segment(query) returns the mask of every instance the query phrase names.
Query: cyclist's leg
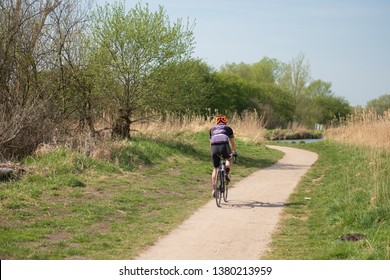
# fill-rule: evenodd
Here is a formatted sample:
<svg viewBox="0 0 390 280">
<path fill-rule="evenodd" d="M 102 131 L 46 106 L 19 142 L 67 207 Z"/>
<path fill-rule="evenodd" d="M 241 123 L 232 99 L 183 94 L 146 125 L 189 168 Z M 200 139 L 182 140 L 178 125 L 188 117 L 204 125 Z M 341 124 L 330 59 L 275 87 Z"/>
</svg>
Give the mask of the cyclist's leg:
<svg viewBox="0 0 390 280">
<path fill-rule="evenodd" d="M 216 169 L 214 166 L 212 173 L 212 187 L 215 188 L 216 176 L 217 167 Z"/>
<path fill-rule="evenodd" d="M 216 172 L 217 168 L 219 165 L 219 158 L 217 154 L 219 153 L 219 147 L 216 145 L 212 145 L 211 148 L 211 158 L 213 167 L 212 178 L 212 188 L 214 191 L 216 180 Z"/>
<path fill-rule="evenodd" d="M 232 164 L 232 162 L 231 149 L 229 144 L 225 144 L 227 145 L 224 148 L 224 156 L 226 160 L 226 169 L 228 173 L 230 173 Z"/>
</svg>

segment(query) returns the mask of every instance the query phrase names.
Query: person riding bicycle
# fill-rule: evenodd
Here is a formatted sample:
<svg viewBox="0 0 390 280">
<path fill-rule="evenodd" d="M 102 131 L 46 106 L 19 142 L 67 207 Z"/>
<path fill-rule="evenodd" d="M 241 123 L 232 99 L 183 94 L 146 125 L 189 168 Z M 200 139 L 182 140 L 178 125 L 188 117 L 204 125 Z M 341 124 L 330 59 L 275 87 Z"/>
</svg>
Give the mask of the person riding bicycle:
<svg viewBox="0 0 390 280">
<path fill-rule="evenodd" d="M 216 125 L 211 128 L 209 133 L 210 137 L 211 153 L 212 165 L 213 163 L 212 182 L 213 191 L 212 194 L 214 198 L 215 183 L 216 181 L 216 172 L 219 165 L 220 164 L 218 154 L 221 154 L 226 161 L 226 175 L 227 180 L 230 180 L 229 175 L 230 169 L 231 171 L 232 155 L 231 148 L 229 144 L 230 143 L 234 151 L 233 155 L 238 156 L 235 142 L 234 135 L 232 128 L 227 125 L 228 121 L 225 115 L 221 114 L 216 116 Z"/>
</svg>

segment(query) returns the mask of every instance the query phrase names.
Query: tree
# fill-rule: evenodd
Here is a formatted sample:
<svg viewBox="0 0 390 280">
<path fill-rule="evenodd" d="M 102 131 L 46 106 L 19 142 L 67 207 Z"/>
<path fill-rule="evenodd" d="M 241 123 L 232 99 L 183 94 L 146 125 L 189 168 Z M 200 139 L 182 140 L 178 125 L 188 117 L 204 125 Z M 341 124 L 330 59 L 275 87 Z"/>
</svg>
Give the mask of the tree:
<svg viewBox="0 0 390 280">
<path fill-rule="evenodd" d="M 280 78 L 281 73 L 283 64 L 276 59 L 272 59 L 267 57 L 265 57 L 258 62 L 253 64 L 246 64 L 242 62 L 238 64 L 233 63 L 225 65 L 221 67 L 220 72 L 224 73 L 228 73 L 239 77 L 247 81 L 258 84 L 275 84 Z"/>
<path fill-rule="evenodd" d="M 148 91 L 146 107 L 154 111 L 163 113 L 170 112 L 176 113 L 180 115 L 187 113 L 192 113 L 204 115 L 208 107 L 210 108 L 213 97 L 213 70 L 205 63 L 198 59 L 189 59 L 181 61 L 169 63 L 163 67 L 154 71 L 149 78 L 149 82 L 145 90 Z"/>
<path fill-rule="evenodd" d="M 292 95 L 288 92 L 276 85 L 269 84 L 262 86 L 263 90 L 268 97 L 265 102 L 263 101 L 262 107 L 258 109 L 259 112 L 263 112 L 266 122 L 266 127 L 270 129 L 280 127 L 285 127 L 293 121 L 295 110 L 294 101 Z"/>
<path fill-rule="evenodd" d="M 253 104 L 253 100 L 250 95 L 255 89 L 255 87 L 245 80 L 235 75 L 225 72 L 221 72 L 223 73 L 218 73 L 213 77 L 214 81 L 214 97 L 211 104 L 211 110 L 214 112 L 229 114 L 240 113 L 245 110 L 250 108 Z"/>
<path fill-rule="evenodd" d="M 366 106 L 367 108 L 371 108 L 375 110 L 378 114 L 383 115 L 383 113 L 389 110 L 390 108 L 390 94 L 386 94 L 374 99 L 369 101 Z"/>
<path fill-rule="evenodd" d="M 310 96 L 314 97 L 329 96 L 333 96 L 334 94 L 331 89 L 332 85 L 332 83 L 323 81 L 318 79 L 311 82 L 307 88 L 306 91 Z"/>
<path fill-rule="evenodd" d="M 284 65 L 282 74 L 278 82 L 282 89 L 289 92 L 293 97 L 293 102 L 296 109 L 295 110 L 294 121 L 300 122 L 303 119 L 302 114 L 305 114 L 304 109 L 307 105 L 307 99 L 305 95 L 305 89 L 306 85 L 310 80 L 310 68 L 309 63 L 305 62 L 305 58 L 303 54 L 300 54 L 289 63 Z"/>
<path fill-rule="evenodd" d="M 225 105 L 224 110 L 236 110 L 239 112 L 250 109 L 256 109 L 257 112 L 262 115 L 268 128 L 272 128 L 280 126 L 285 126 L 293 120 L 295 106 L 295 102 L 289 90 L 281 87 L 278 83 L 282 77 L 285 65 L 276 59 L 265 57 L 258 62 L 253 64 L 227 64 L 221 68 L 219 78 L 219 86 L 217 92 L 221 103 Z"/>
<path fill-rule="evenodd" d="M 126 13 L 124 2 L 111 5 L 107 4 L 103 7 L 99 8 L 92 18 L 91 34 L 92 52 L 95 59 L 95 74 L 103 81 L 100 90 L 100 94 L 104 94 L 114 110 L 118 112 L 113 128 L 113 136 L 124 138 L 130 137 L 130 126 L 136 113 L 141 114 L 145 109 L 145 105 L 151 92 L 146 90 L 151 74 L 169 63 L 189 58 L 193 49 L 193 36 L 192 27 L 188 22 L 185 27 L 180 19 L 172 24 L 162 6 L 155 12 L 150 11 L 148 5 L 143 6 L 139 3 L 132 9 Z"/>
<path fill-rule="evenodd" d="M 299 54 L 296 58 L 292 59 L 292 61 L 284 66 L 284 70 L 281 79 L 279 83 L 283 88 L 291 92 L 295 98 L 304 93 L 305 86 L 310 80 L 310 68 L 309 63 L 305 62 L 305 58 L 303 54 Z"/>
<path fill-rule="evenodd" d="M 23 156 L 34 150 L 36 146 L 43 141 L 49 141 L 56 132 L 55 128 L 61 128 L 63 124 L 75 115 L 80 99 L 76 101 L 74 97 L 78 96 L 77 80 L 80 76 L 79 72 L 85 64 L 84 57 L 80 52 L 83 48 L 82 44 L 85 20 L 87 19 L 87 11 L 85 1 L 77 0 L 19 0 L 13 1 L 5 0 L 0 2 L 0 23 L 2 27 L 0 31 L 0 152 L 11 154 L 15 156 Z"/>
<path fill-rule="evenodd" d="M 231 114 L 236 113 L 240 114 L 245 111 L 255 109 L 264 120 L 267 128 L 274 128 L 280 126 L 285 126 L 292 121 L 294 110 L 292 97 L 288 92 L 284 91 L 277 85 L 268 83 L 260 84 L 246 80 L 235 75 L 225 72 L 217 73 L 214 78 L 215 82 L 215 98 L 213 101 L 211 108 L 213 111 L 217 111 L 221 113 Z"/>
<path fill-rule="evenodd" d="M 61 1 L 27 1 L 19 0 L 15 1 L 5 0 L 0 2 L 0 122 L 0 153 L 4 154 L 8 153 L 15 156 L 25 153 L 35 148 L 36 141 L 44 139 L 46 135 L 43 131 L 48 93 L 44 83 L 39 78 L 39 74 L 46 61 L 45 57 L 46 51 L 44 43 L 50 34 L 50 27 L 47 23 L 48 17 L 59 5 Z"/>
<path fill-rule="evenodd" d="M 57 123 L 68 121 L 72 123 L 78 123 L 77 129 L 83 130 L 86 124 L 90 130 L 91 136 L 95 136 L 96 132 L 94 126 L 94 112 L 95 104 L 92 104 L 94 100 L 91 96 L 93 86 L 93 82 L 90 78 L 88 63 L 88 52 L 86 42 L 86 33 L 90 4 L 88 1 L 76 0 L 63 0 L 57 8 L 50 14 L 48 23 L 52 28 L 50 35 L 45 44 L 48 50 L 47 64 L 43 73 L 41 73 L 41 77 L 50 83 L 52 93 L 51 105 L 53 109 L 50 113 L 52 119 Z"/>
<path fill-rule="evenodd" d="M 305 90 L 305 93 L 301 97 L 300 105 L 297 109 L 297 116 L 299 116 L 301 122 L 308 126 L 313 126 L 317 123 L 323 124 L 327 124 L 335 120 L 339 120 L 347 115 L 351 112 L 351 108 L 348 102 L 344 98 L 335 96 L 335 95 L 331 89 L 332 85 L 331 83 L 320 80 L 316 80 L 311 82 Z"/>
<path fill-rule="evenodd" d="M 276 84 L 276 83 L 280 78 L 280 76 L 282 72 L 282 63 L 276 59 L 268 58 L 269 57 L 265 57 L 258 62 L 251 65 L 251 80 L 259 84 Z"/>
<path fill-rule="evenodd" d="M 236 63 L 227 63 L 223 66 L 220 68 L 220 72 L 223 73 L 225 73 L 239 77 L 245 80 L 250 81 L 251 79 L 251 66 L 242 62 L 238 64 Z"/>
</svg>

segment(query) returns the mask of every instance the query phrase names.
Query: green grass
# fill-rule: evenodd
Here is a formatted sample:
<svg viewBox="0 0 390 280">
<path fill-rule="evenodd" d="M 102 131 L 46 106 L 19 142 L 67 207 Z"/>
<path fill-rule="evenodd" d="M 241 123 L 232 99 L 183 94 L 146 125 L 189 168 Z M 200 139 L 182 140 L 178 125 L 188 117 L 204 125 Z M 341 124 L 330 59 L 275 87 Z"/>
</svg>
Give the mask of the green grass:
<svg viewBox="0 0 390 280">
<path fill-rule="evenodd" d="M 212 169 L 209 152 L 209 141 L 207 132 L 193 134 L 179 133 L 151 138 L 136 136 L 131 140 L 112 145 L 111 159 L 103 160 L 95 160 L 64 148 L 51 152 L 39 157 L 29 157 L 24 160 L 24 165 L 28 172 L 19 180 L 8 182 L 0 182 L 0 259 L 132 259 L 142 250 L 156 241 L 160 236 L 168 233 L 198 208 L 210 200 L 211 190 L 210 182 Z M 283 155 L 279 152 L 269 149 L 262 145 L 243 142 L 238 139 L 237 144 L 240 154 L 238 162 L 233 168 L 233 182 L 237 181 L 258 169 L 270 165 Z"/>
<path fill-rule="evenodd" d="M 112 145 L 111 159 L 95 160 L 63 148 L 38 157 L 30 157 L 23 160 L 27 173 L 21 179 L 8 182 L 0 182 L 0 259 L 132 259 L 142 250 L 154 243 L 160 236 L 168 233 L 198 208 L 209 200 L 211 191 L 210 183 L 211 167 L 207 132 L 193 134 L 181 133 L 150 138 L 138 135 L 131 140 Z M 309 144 L 282 144 L 311 150 L 319 154 L 319 158 L 290 197 L 288 206 L 283 209 L 282 221 L 274 234 L 270 252 L 266 255 L 265 259 L 305 259 L 326 260 L 349 259 L 390 259 L 390 153 L 386 152 L 353 147 L 326 141 Z M 233 166 L 233 183 L 255 171 L 273 163 L 282 156 L 280 152 L 269 149 L 262 145 L 244 142 L 238 139 L 237 144 L 240 155 L 237 164 Z M 349 233 L 363 233 L 367 238 L 356 242 L 343 242 L 338 237 Z"/>
<path fill-rule="evenodd" d="M 309 149 L 319 154 L 319 159 L 304 178 L 295 192 L 289 200 L 291 206 L 284 208 L 283 217 L 278 229 L 274 234 L 270 252 L 264 257 L 268 259 L 296 259 L 335 260 L 339 259 L 384 260 L 390 260 L 390 186 L 389 182 L 390 164 L 390 153 L 338 144 L 326 141 L 309 144 L 299 144 L 291 146 Z M 367 238 L 356 242 L 348 241 L 341 241 L 338 237 L 352 233 L 363 233 Z"/>
</svg>

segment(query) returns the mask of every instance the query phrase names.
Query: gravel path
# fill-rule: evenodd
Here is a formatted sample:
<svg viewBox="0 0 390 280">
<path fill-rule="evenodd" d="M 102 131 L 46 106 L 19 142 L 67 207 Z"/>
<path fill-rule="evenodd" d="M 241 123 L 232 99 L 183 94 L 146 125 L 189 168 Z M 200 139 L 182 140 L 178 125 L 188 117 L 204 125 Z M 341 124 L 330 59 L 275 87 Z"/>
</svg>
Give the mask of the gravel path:
<svg viewBox="0 0 390 280">
<path fill-rule="evenodd" d="M 151 259 L 160 260 L 164 259 L 171 260 L 201 260 L 234 259 L 238 260 L 251 259 L 261 259 L 262 254 L 266 251 L 273 232 L 278 222 L 280 213 L 287 199 L 299 182 L 301 178 L 317 159 L 317 154 L 304 150 L 286 147 L 267 146 L 285 153 L 284 157 L 275 164 L 267 168 L 259 170 L 234 185 L 229 191 L 229 202 L 222 204 L 222 208 L 217 208 L 213 198 L 168 235 L 162 238 L 155 244 L 139 255 L 137 259 L 144 260 Z"/>
</svg>

